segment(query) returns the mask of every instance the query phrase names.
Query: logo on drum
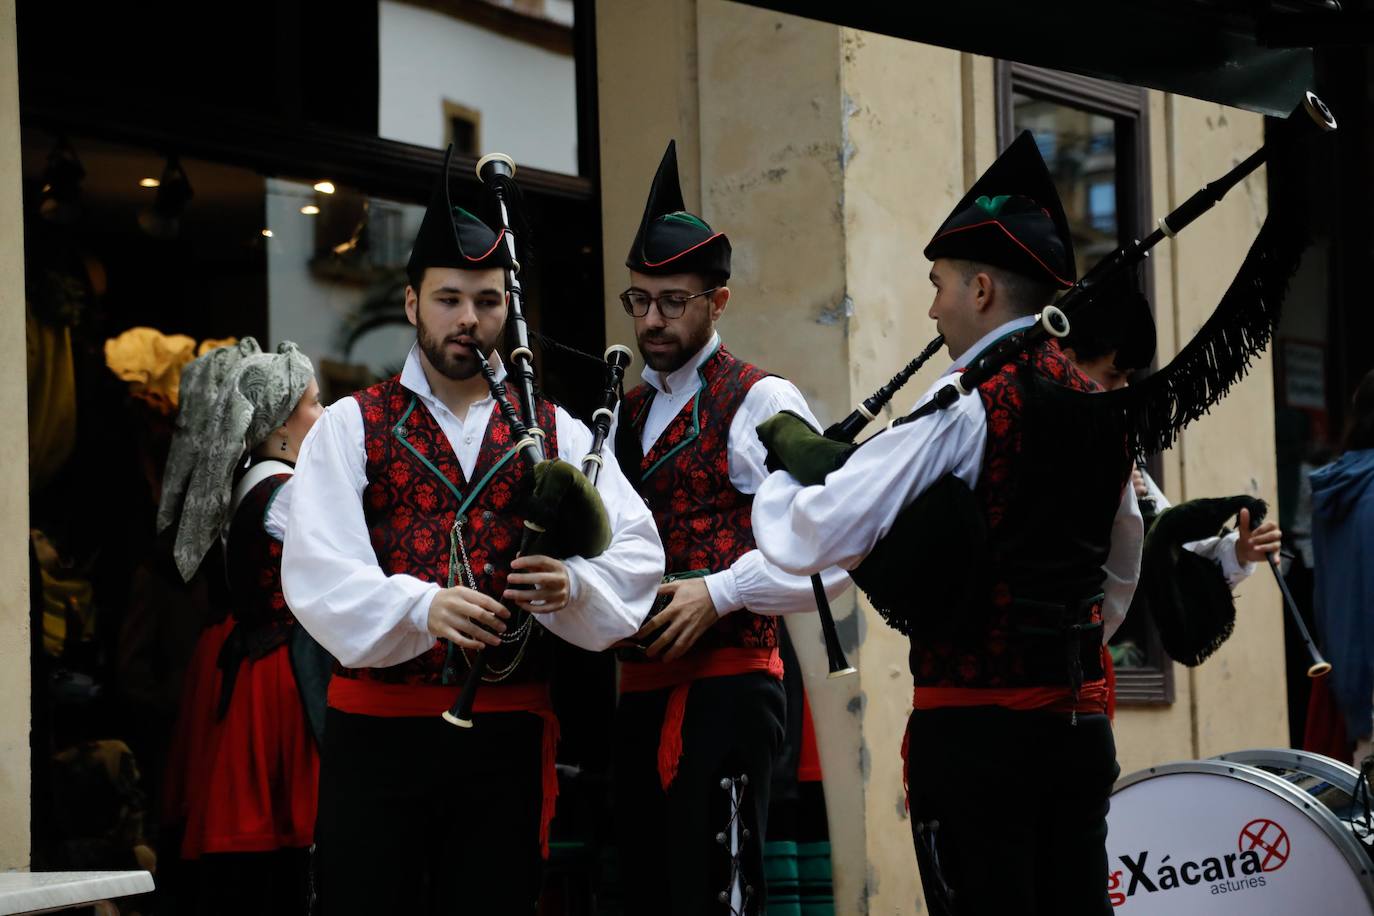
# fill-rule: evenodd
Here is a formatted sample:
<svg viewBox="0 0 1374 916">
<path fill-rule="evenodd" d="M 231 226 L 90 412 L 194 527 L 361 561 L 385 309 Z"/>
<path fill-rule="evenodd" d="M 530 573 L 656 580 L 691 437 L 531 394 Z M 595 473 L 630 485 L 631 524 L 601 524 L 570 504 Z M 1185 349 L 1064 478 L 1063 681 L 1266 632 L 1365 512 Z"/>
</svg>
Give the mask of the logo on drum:
<svg viewBox="0 0 1374 916">
<path fill-rule="evenodd" d="M 1243 827 L 1238 840 L 1238 849 L 1243 852 L 1253 850 L 1260 856 L 1260 866 L 1263 872 L 1272 872 L 1281 867 L 1288 859 L 1290 852 L 1289 838 L 1285 830 L 1278 823 L 1266 818 L 1260 818 L 1251 821 Z"/>
<path fill-rule="evenodd" d="M 1156 862 L 1151 862 L 1149 849 L 1139 852 L 1136 856 L 1124 855 L 1117 856 L 1125 869 L 1109 872 L 1107 894 L 1113 907 L 1121 907 L 1138 892 L 1150 894 L 1191 886 L 1208 885 L 1212 895 L 1229 893 L 1266 885 L 1265 873 L 1271 873 L 1282 867 L 1289 857 L 1291 849 L 1287 832 L 1276 821 L 1258 817 L 1243 826 L 1238 836 L 1237 851 L 1198 860 L 1174 861 L 1171 854 L 1166 854 Z"/>
</svg>

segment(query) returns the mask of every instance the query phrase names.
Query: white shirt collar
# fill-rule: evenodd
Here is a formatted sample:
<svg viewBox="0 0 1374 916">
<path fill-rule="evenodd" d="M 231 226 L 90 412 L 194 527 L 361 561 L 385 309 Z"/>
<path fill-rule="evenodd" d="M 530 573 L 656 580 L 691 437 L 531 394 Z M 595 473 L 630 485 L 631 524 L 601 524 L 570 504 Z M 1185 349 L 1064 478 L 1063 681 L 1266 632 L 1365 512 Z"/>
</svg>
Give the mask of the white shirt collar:
<svg viewBox="0 0 1374 916">
<path fill-rule="evenodd" d="M 421 398 L 431 409 L 438 408 L 451 413 L 439 398 L 434 394 L 422 367 L 418 344 L 413 344 L 407 356 L 400 377 L 400 384 Z M 497 381 L 503 381 L 507 374 L 502 360 L 498 352 L 493 351 L 489 359 L 495 371 Z M 474 402 L 473 406 L 492 402 L 489 392 L 486 397 Z"/>
<path fill-rule="evenodd" d="M 680 391 L 696 382 L 696 374 L 701 365 L 714 354 L 721 344 L 719 333 L 714 331 L 709 341 L 683 366 L 665 376 L 655 369 L 646 367 L 641 373 L 644 381 L 660 392 L 671 395 Z"/>
<path fill-rule="evenodd" d="M 1037 320 L 1037 315 L 1028 315 L 1007 322 L 985 335 L 964 352 L 954 359 L 949 371 L 966 368 L 968 362 L 977 357 L 981 352 L 998 339 L 1012 332 L 1035 324 Z"/>
</svg>

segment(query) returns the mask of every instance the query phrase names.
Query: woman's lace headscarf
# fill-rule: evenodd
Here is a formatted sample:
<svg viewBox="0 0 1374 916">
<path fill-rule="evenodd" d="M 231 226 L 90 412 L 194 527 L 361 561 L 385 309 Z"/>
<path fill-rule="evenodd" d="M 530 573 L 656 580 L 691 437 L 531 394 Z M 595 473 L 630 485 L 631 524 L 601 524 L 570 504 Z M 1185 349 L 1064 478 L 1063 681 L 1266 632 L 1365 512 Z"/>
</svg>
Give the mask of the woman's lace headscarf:
<svg viewBox="0 0 1374 916">
<path fill-rule="evenodd" d="M 246 337 L 234 344 L 210 350 L 184 367 L 181 373 L 175 431 L 169 449 L 156 527 L 159 533 L 176 522 L 204 437 L 204 431 L 214 414 L 216 404 L 225 382 L 244 359 L 262 352 L 258 342 L 253 337 Z"/>
<path fill-rule="evenodd" d="M 241 359 L 225 380 L 208 420 L 203 426 L 195 446 L 197 454 L 186 490 L 173 553 L 182 577 L 189 580 L 228 521 L 235 470 L 244 457 L 280 428 L 294 411 L 314 375 L 312 363 L 293 343 L 283 342 L 275 353 L 257 353 Z"/>
</svg>

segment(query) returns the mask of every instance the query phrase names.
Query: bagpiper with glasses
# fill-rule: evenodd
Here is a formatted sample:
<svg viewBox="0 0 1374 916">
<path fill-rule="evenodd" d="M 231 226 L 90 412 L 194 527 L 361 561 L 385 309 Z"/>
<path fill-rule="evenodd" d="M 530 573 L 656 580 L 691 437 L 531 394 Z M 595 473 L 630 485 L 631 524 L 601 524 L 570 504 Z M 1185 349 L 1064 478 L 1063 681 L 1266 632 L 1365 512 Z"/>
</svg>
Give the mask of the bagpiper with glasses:
<svg viewBox="0 0 1374 916">
<path fill-rule="evenodd" d="M 621 403 L 615 440 L 618 462 L 653 513 L 667 556 L 667 575 L 659 591 L 658 609 L 621 654 L 621 695 L 616 724 L 616 808 L 626 913 L 762 913 L 764 892 L 762 851 L 771 769 L 783 739 L 785 710 L 777 615 L 816 609 L 809 579 L 782 573 L 757 552 L 749 522 L 753 494 L 766 475 L 765 451 L 753 429 L 765 419 L 785 409 L 816 423 L 797 387 L 731 355 L 714 329 L 730 299 L 731 242 L 683 207 L 674 144 L 670 143 L 658 170 L 628 261 L 631 285 L 619 298 L 634 321 L 638 346 L 647 366 L 641 383 Z M 834 568 L 823 577 L 832 597 L 850 581 Z"/>
</svg>

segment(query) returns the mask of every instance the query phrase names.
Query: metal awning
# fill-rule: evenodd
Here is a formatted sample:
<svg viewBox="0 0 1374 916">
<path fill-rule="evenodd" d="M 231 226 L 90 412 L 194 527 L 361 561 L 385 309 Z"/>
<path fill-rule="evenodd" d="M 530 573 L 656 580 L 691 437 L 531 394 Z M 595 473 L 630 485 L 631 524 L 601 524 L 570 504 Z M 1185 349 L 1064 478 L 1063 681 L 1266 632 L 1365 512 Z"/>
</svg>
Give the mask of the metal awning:
<svg viewBox="0 0 1374 916">
<path fill-rule="evenodd" d="M 890 0 L 736 0 L 754 6 L 926 43 L 1200 98 L 1276 116 L 1287 116 L 1301 101 L 1305 90 L 1314 88 L 1313 50 L 1295 43 L 1316 40 L 1354 41 L 1369 33 L 1367 16 L 1343 13 L 1333 0 L 952 0 L 898 3 Z"/>
</svg>

